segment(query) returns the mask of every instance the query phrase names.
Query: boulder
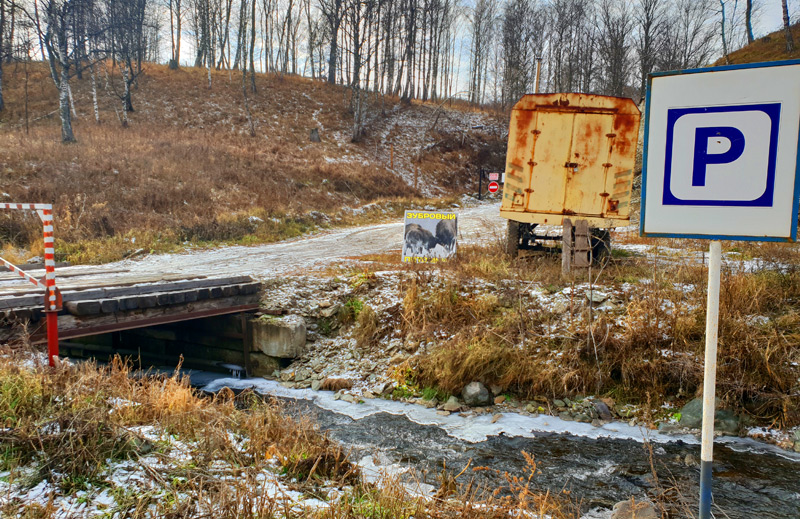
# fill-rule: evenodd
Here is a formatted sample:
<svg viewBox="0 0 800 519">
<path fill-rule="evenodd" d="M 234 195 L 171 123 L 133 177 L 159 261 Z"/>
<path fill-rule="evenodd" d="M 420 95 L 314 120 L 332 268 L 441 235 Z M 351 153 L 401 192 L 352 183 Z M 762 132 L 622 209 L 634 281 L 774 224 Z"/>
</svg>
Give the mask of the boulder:
<svg viewBox="0 0 800 519">
<path fill-rule="evenodd" d="M 684 406 L 681 410 L 681 418 L 679 423 L 682 427 L 693 428 L 701 428 L 702 424 L 703 402 L 703 398 L 695 398 Z M 737 434 L 739 429 L 739 418 L 730 410 L 723 409 L 715 411 L 715 431 L 725 434 L 732 435 Z"/>
<path fill-rule="evenodd" d="M 680 411 L 681 417 L 679 422 L 682 427 L 693 428 L 698 428 L 702 426 L 703 403 L 703 398 L 695 398 L 686 404 Z"/>
<path fill-rule="evenodd" d="M 633 499 L 622 501 L 615 504 L 612 510 L 611 519 L 660 519 L 661 515 L 658 514 L 653 504 L 646 501 L 642 501 L 638 502 Z"/>
<path fill-rule="evenodd" d="M 252 328 L 253 349 L 271 357 L 295 359 L 305 353 L 306 345 L 306 328 L 304 319 L 299 316 L 288 316 L 281 318 L 265 316 L 250 321 Z"/>
<path fill-rule="evenodd" d="M 612 421 L 613 417 L 609 408 L 607 404 L 601 401 L 595 401 L 593 404 L 599 418 L 604 421 Z"/>
<path fill-rule="evenodd" d="M 466 385 L 462 391 L 462 397 L 466 405 L 473 407 L 491 405 L 492 399 L 488 390 L 481 382 L 472 382 Z"/>
</svg>

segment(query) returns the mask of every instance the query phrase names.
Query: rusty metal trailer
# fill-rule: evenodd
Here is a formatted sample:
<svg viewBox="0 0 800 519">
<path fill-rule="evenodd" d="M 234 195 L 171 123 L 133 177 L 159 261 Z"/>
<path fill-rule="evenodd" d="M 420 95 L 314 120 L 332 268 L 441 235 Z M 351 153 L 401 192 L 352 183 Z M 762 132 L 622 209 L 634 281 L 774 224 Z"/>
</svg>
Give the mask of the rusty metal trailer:
<svg viewBox="0 0 800 519">
<path fill-rule="evenodd" d="M 609 247 L 609 229 L 630 224 L 630 204 L 641 113 L 632 99 L 575 93 L 527 94 L 513 107 L 510 121 L 505 180 L 500 215 L 508 220 L 507 249 L 515 255 L 519 249 L 541 249 L 542 236 L 535 234 L 536 227 L 542 225 L 559 226 L 583 220 L 593 229 L 595 256 Z"/>
</svg>

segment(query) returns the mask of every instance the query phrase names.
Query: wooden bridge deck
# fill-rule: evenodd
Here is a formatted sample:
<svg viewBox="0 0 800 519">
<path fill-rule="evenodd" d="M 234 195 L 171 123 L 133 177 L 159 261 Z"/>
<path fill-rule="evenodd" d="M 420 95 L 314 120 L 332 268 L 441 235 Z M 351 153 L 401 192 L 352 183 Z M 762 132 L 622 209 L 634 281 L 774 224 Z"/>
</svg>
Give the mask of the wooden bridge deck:
<svg viewBox="0 0 800 519">
<path fill-rule="evenodd" d="M 57 284 L 62 295 L 63 307 L 58 316 L 59 339 L 67 339 L 176 322 L 180 321 L 257 310 L 260 299 L 260 283 L 248 276 L 212 277 L 169 274 L 143 276 L 124 270 L 115 270 L 81 266 L 57 269 Z M 10 272 L 0 272 L 0 341 L 11 336 L 15 324 L 28 322 L 31 342 L 40 343 L 46 341 L 43 314 L 44 291 Z M 28 271 L 35 276 L 44 275 L 44 269 Z"/>
</svg>

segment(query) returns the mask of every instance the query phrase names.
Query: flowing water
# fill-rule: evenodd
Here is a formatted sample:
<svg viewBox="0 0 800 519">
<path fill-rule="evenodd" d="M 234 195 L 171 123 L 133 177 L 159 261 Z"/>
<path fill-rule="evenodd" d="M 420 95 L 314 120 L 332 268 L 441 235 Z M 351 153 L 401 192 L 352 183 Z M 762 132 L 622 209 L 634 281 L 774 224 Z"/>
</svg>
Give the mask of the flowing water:
<svg viewBox="0 0 800 519">
<path fill-rule="evenodd" d="M 525 477 L 528 466 L 522 451 L 532 454 L 538 467 L 533 488 L 559 493 L 566 490 L 574 501 L 580 502 L 582 511 L 595 510 L 593 517 L 608 517 L 608 510 L 617 502 L 631 497 L 644 498 L 654 487 L 653 466 L 662 488 L 676 487 L 691 504 L 698 494 L 699 467 L 690 461 L 700 459 L 700 445 L 695 437 L 687 435 L 673 437 L 654 433 L 647 442 L 642 441 L 644 431 L 622 424 L 613 424 L 598 428 L 545 416 L 536 418 L 508 413 L 494 424 L 491 415 L 465 418 L 455 415 L 440 418 L 434 410 L 377 399 L 354 405 L 334 400 L 332 393 L 285 389 L 273 382 L 249 380 L 219 379 L 202 385 L 207 391 L 226 386 L 236 389 L 252 387 L 261 393 L 281 397 L 290 413 L 314 417 L 321 429 L 351 450 L 352 459 L 365 461 L 373 469 L 397 465 L 414 468 L 415 475 L 425 483 L 436 486 L 443 468 L 455 475 L 467 465 L 492 469 L 484 471 L 467 470 L 457 481 L 466 483 L 472 478 L 489 488 L 504 487 L 503 473 Z M 717 441 L 714 452 L 714 500 L 730 519 L 800 519 L 800 456 L 748 439 L 724 438 Z"/>
</svg>

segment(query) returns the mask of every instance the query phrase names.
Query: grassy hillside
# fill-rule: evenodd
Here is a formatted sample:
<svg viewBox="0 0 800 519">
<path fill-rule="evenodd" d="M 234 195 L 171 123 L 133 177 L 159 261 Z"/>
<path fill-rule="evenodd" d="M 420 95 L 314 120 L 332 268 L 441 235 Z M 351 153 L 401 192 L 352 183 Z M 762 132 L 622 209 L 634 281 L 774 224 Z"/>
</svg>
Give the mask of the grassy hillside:
<svg viewBox="0 0 800 519">
<path fill-rule="evenodd" d="M 349 109 L 350 90 L 303 78 L 258 75 L 256 93 L 248 93 L 257 136 L 250 137 L 239 74 L 213 71 L 212 88 L 208 90 L 206 70 L 188 68 L 175 71 L 148 64 L 133 95 L 134 110 L 127 129 L 121 123 L 118 72 L 97 70 L 101 122 L 94 122 L 90 74 L 73 81 L 76 145 L 61 144 L 56 90 L 42 63 L 33 63 L 25 70 L 23 63 L 7 67 L 4 88 L 7 110 L 0 115 L 0 198 L 7 201 L 55 202 L 57 247 L 61 258 L 79 262 L 112 260 L 140 250 L 166 250 L 190 242 L 226 241 L 263 242 L 296 235 L 316 225 L 352 221 L 345 209 L 372 203 L 395 212 L 415 199 L 419 205 L 469 189 L 479 164 L 502 164 L 504 156 L 504 119 L 488 113 L 434 105 L 400 104 L 397 100 L 370 95 L 364 134 L 358 143 L 351 142 L 353 115 Z M 0 237 L 9 253 L 27 256 L 41 253 L 36 243 L 40 232 L 35 219 L 0 214 Z M 322 142 L 310 142 L 309 133 L 317 127 Z M 29 126 L 26 131 L 26 88 Z"/>
<path fill-rule="evenodd" d="M 719 59 L 714 65 L 739 64 L 792 59 L 796 59 L 800 58 L 800 25 L 795 25 L 791 29 L 795 46 L 794 51 L 790 53 L 786 52 L 786 39 L 783 29 L 774 32 L 766 36 L 757 39 L 751 44 L 729 54 L 727 64 L 724 57 Z"/>
</svg>

